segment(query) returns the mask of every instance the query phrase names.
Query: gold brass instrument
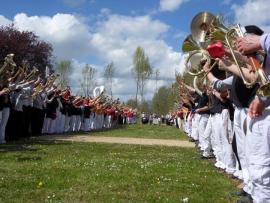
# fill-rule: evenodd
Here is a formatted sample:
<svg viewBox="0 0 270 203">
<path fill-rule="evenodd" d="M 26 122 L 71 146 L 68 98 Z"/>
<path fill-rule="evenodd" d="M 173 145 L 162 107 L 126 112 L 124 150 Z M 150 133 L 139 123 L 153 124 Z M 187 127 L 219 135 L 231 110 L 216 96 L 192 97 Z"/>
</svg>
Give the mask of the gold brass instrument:
<svg viewBox="0 0 270 203">
<path fill-rule="evenodd" d="M 193 86 L 197 93 L 201 95 L 204 90 L 204 89 L 201 90 L 200 88 L 203 86 L 207 85 L 207 81 L 205 77 L 202 79 L 199 78 L 199 76 L 195 76 L 193 82 Z"/>
<path fill-rule="evenodd" d="M 201 50 L 196 50 L 189 53 L 189 55 L 186 60 L 185 65 L 186 68 L 188 73 L 193 76 L 197 76 L 202 74 L 204 73 L 204 69 L 203 71 L 201 63 L 202 60 L 206 60 L 206 62 L 210 64 L 211 60 L 211 58 L 209 54 L 206 50 L 200 49 Z"/>
<path fill-rule="evenodd" d="M 244 37 L 239 24 L 233 27 L 228 27 L 224 25 L 221 21 L 221 16 L 214 16 L 210 13 L 206 12 L 201 12 L 194 17 L 191 24 L 191 30 L 193 39 L 203 47 L 205 48 L 209 42 L 218 41 L 223 41 L 224 46 L 228 47 L 231 53 L 233 62 L 237 67 L 239 71 L 241 77 L 244 83 L 247 87 L 251 87 L 259 82 L 261 86 L 257 92 L 258 95 L 270 95 L 270 81 L 264 72 L 261 66 L 253 57 L 249 57 L 250 61 L 250 64 L 253 68 L 256 75 L 256 80 L 252 81 L 248 81 L 248 79 L 244 76 L 243 69 L 244 64 L 239 60 L 235 54 L 233 44 L 233 43 L 237 37 Z M 201 73 L 198 70 L 197 73 Z"/>
<path fill-rule="evenodd" d="M 48 79 L 47 77 L 47 83 L 46 81 L 45 87 L 49 87 L 52 86 L 55 81 L 59 76 L 59 74 L 51 73 L 53 74 L 49 75 Z"/>
<path fill-rule="evenodd" d="M 176 73 L 175 75 L 178 86 L 178 88 L 179 92 L 177 92 L 179 97 L 179 101 L 181 96 L 182 98 L 183 96 L 184 95 L 190 97 L 191 97 L 191 95 L 189 91 L 185 85 L 184 79 L 182 77 L 179 73 Z"/>
<path fill-rule="evenodd" d="M 193 38 L 191 34 L 189 34 L 185 39 L 182 46 L 182 51 L 185 53 L 192 51 L 198 50 L 201 49 L 199 45 L 197 43 Z"/>
<path fill-rule="evenodd" d="M 42 83 L 39 83 L 38 86 L 36 86 L 33 90 L 32 98 L 35 99 L 36 99 L 37 95 L 42 92 L 45 86 L 42 85 Z"/>
<path fill-rule="evenodd" d="M 5 72 L 10 69 L 11 70 L 13 71 L 15 69 L 16 65 L 16 64 L 13 59 L 14 55 L 15 54 L 9 54 L 5 57 L 4 62 L 4 63 L 1 69 L 0 70 L 0 75 L 2 76 L 4 72 Z"/>
<path fill-rule="evenodd" d="M 33 68 L 29 74 L 25 77 L 25 80 L 29 80 L 27 81 L 32 80 L 33 80 L 36 75 L 39 71 L 34 65 Z"/>
<path fill-rule="evenodd" d="M 210 25 L 215 18 L 216 17 L 212 14 L 208 12 L 200 12 L 192 19 L 191 26 L 191 33 L 194 40 L 201 46 L 205 48 L 207 46 L 206 35 L 208 34 L 209 28 Z"/>
</svg>

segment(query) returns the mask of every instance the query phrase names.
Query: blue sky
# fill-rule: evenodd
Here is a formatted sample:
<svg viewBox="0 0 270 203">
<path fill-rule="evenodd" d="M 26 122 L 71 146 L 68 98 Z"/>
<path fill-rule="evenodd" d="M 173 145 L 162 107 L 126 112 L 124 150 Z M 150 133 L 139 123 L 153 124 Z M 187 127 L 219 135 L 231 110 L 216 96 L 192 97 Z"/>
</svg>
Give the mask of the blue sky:
<svg viewBox="0 0 270 203">
<path fill-rule="evenodd" d="M 110 9 L 112 13 L 129 16 L 144 15 L 152 14 L 153 19 L 158 19 L 170 26 L 170 31 L 164 36 L 167 42 L 177 50 L 179 47 L 179 38 L 177 38 L 181 33 L 185 34 L 189 32 L 190 21 L 195 14 L 202 11 L 208 11 L 214 13 L 221 13 L 226 16 L 229 20 L 233 21 L 234 15 L 231 9 L 231 4 L 242 4 L 243 0 L 228 1 L 228 2 L 221 0 L 194 0 L 183 3 L 181 7 L 173 12 L 154 12 L 159 9 L 159 0 L 27 0 L 23 1 L 17 0 L 10 0 L 4 2 L 0 8 L 0 13 L 11 20 L 17 13 L 23 12 L 30 16 L 36 15 L 41 16 L 52 16 L 58 13 L 68 13 L 76 15 L 80 15 L 86 17 L 90 22 L 96 18 L 102 8 L 106 8 Z"/>
<path fill-rule="evenodd" d="M 104 66 L 112 61 L 115 63 L 117 70 L 114 80 L 114 87 L 113 91 L 116 96 L 126 100 L 134 97 L 135 87 L 135 83 L 131 76 L 132 61 L 132 57 L 136 47 L 141 46 L 149 57 L 153 68 L 160 71 L 158 86 L 167 85 L 174 81 L 174 75 L 175 71 L 183 71 L 184 58 L 181 52 L 181 47 L 183 39 L 190 33 L 190 23 L 193 17 L 199 12 L 204 11 L 208 11 L 214 14 L 221 13 L 229 23 L 255 24 L 260 26 L 267 31 L 270 31 L 270 16 L 268 16 L 270 8 L 269 0 L 147 0 L 10 0 L 1 2 L 0 13 L 0 25 L 6 25 L 12 23 L 20 30 L 29 30 L 34 32 L 43 40 L 50 42 L 54 48 L 54 54 L 57 60 L 69 59 L 73 61 L 74 69 L 71 79 L 71 84 L 75 92 L 80 93 L 78 84 L 81 77 L 81 71 L 86 63 L 91 65 L 98 70 L 96 81 L 97 85 L 106 84 L 102 77 L 102 73 Z M 146 86 L 146 97 L 149 99 L 153 96 L 155 80 L 150 80 Z"/>
</svg>

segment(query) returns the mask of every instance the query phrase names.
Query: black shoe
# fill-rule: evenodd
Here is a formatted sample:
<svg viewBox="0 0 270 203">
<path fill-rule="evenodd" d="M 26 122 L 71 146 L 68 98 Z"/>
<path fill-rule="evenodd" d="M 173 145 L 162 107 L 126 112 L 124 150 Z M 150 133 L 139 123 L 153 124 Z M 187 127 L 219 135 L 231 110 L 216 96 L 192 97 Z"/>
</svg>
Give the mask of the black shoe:
<svg viewBox="0 0 270 203">
<path fill-rule="evenodd" d="M 192 138 L 190 138 L 189 140 L 190 142 L 194 142 L 196 141 Z"/>
<path fill-rule="evenodd" d="M 240 199 L 235 202 L 238 203 L 253 203 L 252 197 L 248 194 L 247 196 L 244 196 L 240 198 Z"/>
<path fill-rule="evenodd" d="M 211 156 L 206 156 L 208 157 L 201 155 L 201 159 L 213 159 L 215 157 Z"/>
<path fill-rule="evenodd" d="M 230 195 L 235 196 L 246 196 L 250 195 L 243 190 L 239 190 L 241 191 L 236 191 L 230 192 Z"/>
</svg>

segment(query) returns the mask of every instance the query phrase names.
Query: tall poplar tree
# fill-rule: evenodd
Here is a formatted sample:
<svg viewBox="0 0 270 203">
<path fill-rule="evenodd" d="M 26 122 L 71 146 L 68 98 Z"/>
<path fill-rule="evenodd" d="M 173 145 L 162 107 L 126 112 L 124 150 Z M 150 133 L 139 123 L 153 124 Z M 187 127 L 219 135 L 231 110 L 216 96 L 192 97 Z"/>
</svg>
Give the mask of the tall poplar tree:
<svg viewBox="0 0 270 203">
<path fill-rule="evenodd" d="M 133 67 L 132 71 L 134 78 L 136 82 L 136 94 L 135 99 L 138 106 L 138 93 L 140 94 L 141 98 L 141 102 L 143 102 L 144 98 L 144 92 L 145 84 L 147 80 L 151 76 L 152 72 L 152 68 L 150 64 L 148 56 L 147 57 L 143 49 L 144 48 L 139 47 L 137 47 L 133 57 Z"/>
<path fill-rule="evenodd" d="M 113 62 L 112 62 L 110 63 L 106 66 L 105 65 L 104 73 L 104 77 L 107 81 L 109 83 L 108 88 L 109 86 L 109 91 L 112 98 L 113 93 L 112 95 L 113 78 L 115 73 L 115 67 Z"/>
<path fill-rule="evenodd" d="M 73 70 L 73 68 L 72 64 L 70 60 L 63 60 L 58 63 L 57 63 L 56 67 L 56 71 L 59 75 L 59 82 L 60 88 L 64 88 L 69 85 L 70 76 Z"/>
<path fill-rule="evenodd" d="M 97 72 L 95 68 L 90 66 L 89 64 L 86 64 L 82 71 L 82 74 L 83 80 L 80 82 L 81 88 L 85 96 L 90 96 L 92 92 L 92 91 L 94 88 L 94 79 Z"/>
</svg>

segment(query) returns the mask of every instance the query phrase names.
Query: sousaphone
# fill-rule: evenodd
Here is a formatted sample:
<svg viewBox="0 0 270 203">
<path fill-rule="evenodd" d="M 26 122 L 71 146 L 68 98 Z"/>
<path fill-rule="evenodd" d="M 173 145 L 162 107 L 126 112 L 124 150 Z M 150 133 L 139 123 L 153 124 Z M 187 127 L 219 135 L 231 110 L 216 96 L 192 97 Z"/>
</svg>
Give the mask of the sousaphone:
<svg viewBox="0 0 270 203">
<path fill-rule="evenodd" d="M 212 14 L 208 12 L 200 12 L 192 19 L 191 26 L 191 33 L 193 38 L 196 42 L 204 47 L 208 45 L 205 45 L 206 41 L 206 37 L 207 33 L 209 30 L 211 23 L 215 20 L 215 16 Z"/>
</svg>

